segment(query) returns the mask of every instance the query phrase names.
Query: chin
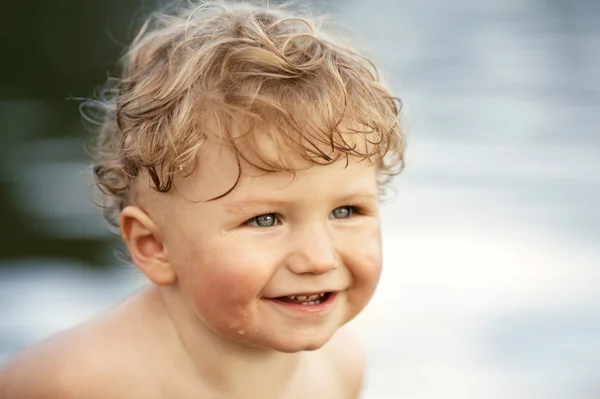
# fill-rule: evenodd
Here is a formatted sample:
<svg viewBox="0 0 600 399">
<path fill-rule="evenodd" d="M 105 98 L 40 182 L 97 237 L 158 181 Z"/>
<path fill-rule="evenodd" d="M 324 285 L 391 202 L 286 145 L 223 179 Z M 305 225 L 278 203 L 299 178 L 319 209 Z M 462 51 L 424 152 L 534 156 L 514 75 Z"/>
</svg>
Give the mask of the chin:
<svg viewBox="0 0 600 399">
<path fill-rule="evenodd" d="M 317 350 L 324 346 L 328 342 L 327 341 L 323 342 L 313 342 L 308 344 L 304 343 L 295 345 L 290 345 L 290 344 L 278 346 L 272 346 L 271 348 L 279 352 L 286 353 L 296 353 L 304 351 L 312 351 Z"/>
<path fill-rule="evenodd" d="M 271 342 L 270 348 L 277 351 L 285 353 L 295 353 L 303 351 L 313 351 L 322 348 L 331 339 L 335 332 L 335 331 L 331 332 L 325 332 L 318 334 L 307 336 L 295 336 L 291 335 L 283 340 L 279 340 L 276 342 Z"/>
</svg>

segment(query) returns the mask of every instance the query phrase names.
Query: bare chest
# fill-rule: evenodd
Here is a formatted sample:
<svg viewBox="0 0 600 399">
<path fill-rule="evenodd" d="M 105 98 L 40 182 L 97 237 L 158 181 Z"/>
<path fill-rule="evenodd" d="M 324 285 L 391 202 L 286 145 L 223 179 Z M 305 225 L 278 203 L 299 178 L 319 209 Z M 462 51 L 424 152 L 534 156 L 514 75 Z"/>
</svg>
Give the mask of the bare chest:
<svg viewBox="0 0 600 399">
<path fill-rule="evenodd" d="M 176 378 L 172 379 L 161 386 L 150 390 L 146 389 L 142 398 L 163 399 L 167 398 L 194 399 L 305 399 L 309 397 L 335 399 L 350 399 L 349 392 L 340 381 L 336 374 L 330 370 L 320 369 L 306 370 L 297 374 L 288 382 L 281 384 L 274 384 L 269 381 L 269 376 L 249 382 L 235 389 L 231 387 L 224 387 L 220 389 L 211 388 L 209 383 L 205 384 L 190 384 Z"/>
</svg>

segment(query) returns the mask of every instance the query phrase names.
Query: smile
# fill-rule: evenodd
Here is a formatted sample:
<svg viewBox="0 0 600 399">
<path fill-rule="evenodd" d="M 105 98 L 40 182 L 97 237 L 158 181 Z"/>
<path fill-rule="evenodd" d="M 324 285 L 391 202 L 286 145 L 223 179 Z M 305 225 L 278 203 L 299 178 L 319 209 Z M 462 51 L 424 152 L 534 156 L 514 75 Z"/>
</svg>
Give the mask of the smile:
<svg viewBox="0 0 600 399">
<path fill-rule="evenodd" d="M 319 304 L 326 301 L 329 297 L 331 293 L 327 292 L 323 292 L 323 293 L 307 295 L 292 295 L 275 298 L 275 300 L 283 301 L 284 302 L 293 303 L 310 306 Z"/>
<path fill-rule="evenodd" d="M 278 308 L 288 312 L 300 312 L 314 314 L 320 314 L 326 310 L 330 310 L 337 296 L 337 292 L 324 292 L 315 294 L 293 295 L 284 296 L 273 298 L 263 298 L 273 304 Z"/>
</svg>

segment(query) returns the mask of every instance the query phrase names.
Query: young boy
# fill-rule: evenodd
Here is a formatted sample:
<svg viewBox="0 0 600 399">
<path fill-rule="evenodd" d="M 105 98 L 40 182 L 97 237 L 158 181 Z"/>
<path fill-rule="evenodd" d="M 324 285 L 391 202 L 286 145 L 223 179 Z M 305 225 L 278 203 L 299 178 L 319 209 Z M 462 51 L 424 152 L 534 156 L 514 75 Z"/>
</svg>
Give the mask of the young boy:
<svg viewBox="0 0 600 399">
<path fill-rule="evenodd" d="M 124 57 L 122 78 L 101 102 L 107 112 L 97 139 L 97 161 L 93 169 L 98 185 L 106 195 L 105 209 L 108 220 L 118 226 L 133 263 L 153 284 L 100 317 L 56 336 L 16 357 L 0 370 L 0 399 L 42 398 L 245 398 L 358 398 L 363 374 L 363 354 L 355 338 L 341 327 L 363 310 L 375 290 L 381 270 L 381 248 L 378 198 L 387 181 L 402 167 L 404 143 L 399 124 L 399 105 L 379 82 L 371 62 L 322 33 L 311 20 L 291 13 L 288 8 L 259 5 L 208 2 L 152 17 L 143 27 Z"/>
</svg>

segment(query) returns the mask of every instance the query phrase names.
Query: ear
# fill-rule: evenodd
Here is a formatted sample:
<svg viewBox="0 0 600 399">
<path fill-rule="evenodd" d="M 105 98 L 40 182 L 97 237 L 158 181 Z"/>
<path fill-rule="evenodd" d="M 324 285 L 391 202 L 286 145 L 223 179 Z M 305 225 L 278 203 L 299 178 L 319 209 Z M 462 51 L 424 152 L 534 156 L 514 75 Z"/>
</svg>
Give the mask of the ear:
<svg viewBox="0 0 600 399">
<path fill-rule="evenodd" d="M 154 284 L 162 286 L 173 284 L 177 279 L 175 271 L 169 262 L 165 247 L 163 243 L 160 230 L 148 214 L 138 207 L 132 206 L 128 206 L 121 211 L 120 216 L 120 227 L 121 235 L 128 249 L 134 263 Z"/>
</svg>

